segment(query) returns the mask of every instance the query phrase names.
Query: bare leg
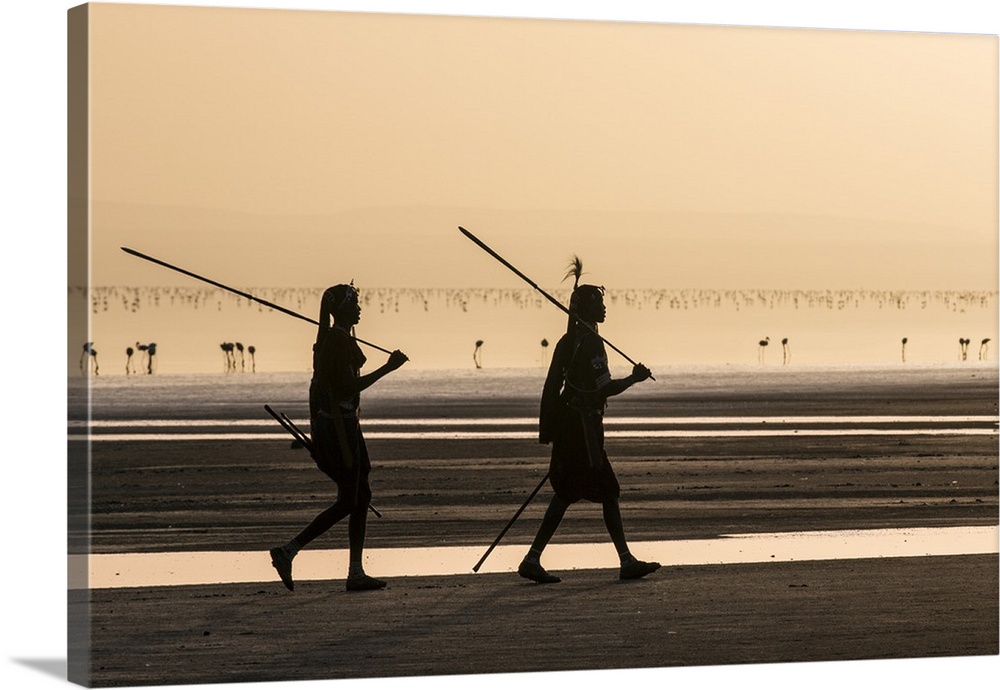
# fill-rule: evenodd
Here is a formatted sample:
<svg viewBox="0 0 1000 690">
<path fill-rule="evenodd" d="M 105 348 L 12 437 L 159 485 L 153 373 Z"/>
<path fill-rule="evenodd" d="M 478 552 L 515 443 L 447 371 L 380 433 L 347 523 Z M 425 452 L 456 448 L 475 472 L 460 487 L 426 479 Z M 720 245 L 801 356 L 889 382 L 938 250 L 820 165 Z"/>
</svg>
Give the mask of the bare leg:
<svg viewBox="0 0 1000 690">
<path fill-rule="evenodd" d="M 364 572 L 363 563 L 363 550 L 366 531 L 367 517 L 371 494 L 366 480 L 360 488 L 349 521 L 349 568 L 346 586 L 348 591 L 378 590 L 386 587 L 386 582 L 369 576 Z"/>
<path fill-rule="evenodd" d="M 555 494 L 551 499 L 541 524 L 531 546 L 531 552 L 537 552 L 539 557 L 558 527 L 569 505 Z"/>
<path fill-rule="evenodd" d="M 569 505 L 556 495 L 551 500 L 538 531 L 527 554 L 520 565 L 518 571 L 521 576 L 539 583 L 550 583 L 559 582 L 560 578 L 553 576 L 543 569 L 540 563 L 541 554 L 556 531 Z"/>
<path fill-rule="evenodd" d="M 364 505 L 358 505 L 350 515 L 349 522 L 349 551 L 350 573 L 363 574 L 363 566 L 362 562 L 363 550 L 366 532 L 367 516 L 368 506 L 366 502 Z"/>
<path fill-rule="evenodd" d="M 620 508 L 617 499 L 607 499 L 602 504 L 604 520 L 606 527 L 618 553 L 620 560 L 623 564 L 629 560 L 633 559 L 629 551 L 624 531 Z"/>
<path fill-rule="evenodd" d="M 630 553 L 624 533 L 623 523 L 619 504 L 617 499 L 609 499 L 603 502 L 603 513 L 606 526 L 619 555 L 620 563 L 620 579 L 626 580 L 631 579 L 638 579 L 657 570 L 661 564 L 654 562 L 646 562 L 638 560 Z"/>
<path fill-rule="evenodd" d="M 292 575 L 292 562 L 299 551 L 312 541 L 323 534 L 339 521 L 356 510 L 355 501 L 346 499 L 344 490 L 338 486 L 338 494 L 337 501 L 331 506 L 315 517 L 308 526 L 301 531 L 296 537 L 283 546 L 276 547 L 270 550 L 271 561 L 282 581 L 289 590 L 294 590 L 294 585 Z M 362 542 L 364 531 L 362 526 Z"/>
<path fill-rule="evenodd" d="M 295 537 L 294 541 L 299 549 L 303 548 L 309 543 L 326 532 L 334 525 L 349 514 L 351 507 L 347 502 L 343 502 L 338 498 L 337 502 L 321 513 L 305 528 Z"/>
</svg>

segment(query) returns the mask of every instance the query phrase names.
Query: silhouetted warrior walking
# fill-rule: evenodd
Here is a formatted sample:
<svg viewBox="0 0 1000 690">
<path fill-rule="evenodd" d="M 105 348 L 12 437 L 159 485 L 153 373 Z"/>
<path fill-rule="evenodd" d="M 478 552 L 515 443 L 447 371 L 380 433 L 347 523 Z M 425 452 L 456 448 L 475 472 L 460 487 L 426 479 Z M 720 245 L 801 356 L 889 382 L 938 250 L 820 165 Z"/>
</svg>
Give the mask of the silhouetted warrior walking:
<svg viewBox="0 0 1000 690">
<path fill-rule="evenodd" d="M 354 286 L 341 284 L 328 288 L 322 297 L 317 338 L 313 348 L 313 374 L 309 394 L 311 432 L 314 449 L 313 457 L 318 467 L 337 484 L 337 501 L 318 516 L 288 544 L 269 550 L 272 562 L 286 588 L 293 590 L 292 561 L 299 551 L 342 519 L 349 516 L 349 570 L 345 587 L 349 591 L 379 589 L 385 587 L 385 582 L 365 574 L 362 560 L 368 507 L 372 495 L 368 479 L 371 467 L 366 446 L 359 423 L 360 393 L 385 375 L 401 367 L 408 359 L 400 350 L 393 351 L 383 366 L 364 376 L 359 372 L 367 360 L 349 330 L 360 321 L 361 309 Z"/>
<path fill-rule="evenodd" d="M 533 543 L 518 569 L 519 575 L 539 583 L 560 582 L 559 578 L 548 573 L 540 563 L 541 554 L 558 527 L 569 505 L 582 499 L 602 503 L 605 525 L 620 556 L 620 579 L 638 579 L 660 568 L 660 563 L 639 561 L 630 553 L 625 536 L 619 505 L 620 486 L 604 449 L 603 415 L 607 399 L 650 377 L 650 370 L 641 364 L 635 364 L 631 376 L 612 380 L 604 343 L 594 331 L 605 320 L 606 310 L 603 298 L 604 288 L 581 284 L 571 293 L 570 312 L 589 325 L 590 330 L 571 317 L 568 331 L 556 344 L 542 395 L 540 418 L 540 443 L 553 443 L 549 477 L 554 493 Z"/>
</svg>

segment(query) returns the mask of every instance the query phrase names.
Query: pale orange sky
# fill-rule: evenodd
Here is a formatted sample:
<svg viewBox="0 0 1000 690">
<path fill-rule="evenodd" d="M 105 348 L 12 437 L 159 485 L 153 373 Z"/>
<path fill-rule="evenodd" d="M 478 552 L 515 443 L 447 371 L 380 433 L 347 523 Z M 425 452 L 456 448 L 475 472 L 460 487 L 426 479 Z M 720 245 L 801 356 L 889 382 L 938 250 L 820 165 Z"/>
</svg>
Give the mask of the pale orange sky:
<svg viewBox="0 0 1000 690">
<path fill-rule="evenodd" d="M 986 36 L 427 16 L 91 4 L 91 125 L 93 204 L 93 284 L 191 284 L 184 278 L 119 252 L 123 245 L 242 286 L 320 286 L 353 278 L 363 286 L 518 286 L 518 281 L 458 234 L 458 224 L 470 228 L 543 285 L 557 285 L 570 254 L 581 255 L 593 281 L 616 287 L 949 289 L 996 289 L 997 274 L 997 37 Z"/>
</svg>

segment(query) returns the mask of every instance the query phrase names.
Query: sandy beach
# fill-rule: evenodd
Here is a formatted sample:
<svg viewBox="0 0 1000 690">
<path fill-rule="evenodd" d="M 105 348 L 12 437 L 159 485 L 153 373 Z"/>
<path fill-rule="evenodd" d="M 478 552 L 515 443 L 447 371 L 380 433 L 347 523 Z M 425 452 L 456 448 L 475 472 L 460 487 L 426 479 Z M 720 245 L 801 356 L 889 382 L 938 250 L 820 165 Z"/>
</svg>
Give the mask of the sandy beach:
<svg viewBox="0 0 1000 690">
<path fill-rule="evenodd" d="M 302 582 L 290 593 L 276 580 L 248 584 L 108 589 L 75 593 L 73 606 L 88 607 L 92 616 L 90 680 L 96 686 L 382 677 L 986 655 L 998 654 L 998 556 L 980 555 L 666 567 L 641 582 L 620 582 L 614 569 L 570 570 L 559 585 L 538 586 L 505 572 L 448 576 L 393 578 L 385 591 L 348 595 L 341 579 Z M 995 431 L 998 387 L 996 366 L 955 366 L 906 369 L 663 370 L 655 385 L 637 387 L 610 402 L 607 419 L 699 418 L 699 429 L 720 428 L 729 419 L 744 419 L 735 428 L 761 428 L 755 417 L 847 419 L 821 428 L 879 427 L 880 435 L 662 437 L 633 433 L 606 443 L 623 489 L 621 503 L 628 536 L 632 541 L 709 539 L 723 534 L 916 527 L 998 525 L 997 434 L 910 434 L 906 417 L 992 419 L 965 424 Z M 92 553 L 255 550 L 285 542 L 334 499 L 334 487 L 286 437 L 269 440 L 106 440 L 92 443 Z M 386 516 L 369 520 L 367 547 L 488 546 L 547 470 L 547 448 L 532 440 L 378 438 L 379 424 L 411 418 L 437 418 L 444 429 L 456 419 L 531 418 L 536 412 L 538 371 L 497 375 L 412 373 L 371 391 L 364 401 L 373 466 L 373 502 Z M 306 413 L 299 381 L 247 377 L 182 384 L 165 380 L 99 382 L 94 386 L 93 419 L 125 424 L 148 419 L 209 419 L 223 427 L 231 420 L 258 417 L 263 428 L 281 430 L 261 412 L 265 402 L 301 421 Z M 572 506 L 553 543 L 607 542 L 598 505 Z M 504 539 L 505 544 L 528 544 L 550 494 L 546 486 Z M 336 525 L 315 548 L 346 547 L 346 526 Z M 955 421 L 924 421 L 925 428 L 948 428 Z M 71 533 L 71 547 L 86 548 L 82 533 Z M 70 514 L 85 515 L 86 504 L 77 503 Z"/>
</svg>

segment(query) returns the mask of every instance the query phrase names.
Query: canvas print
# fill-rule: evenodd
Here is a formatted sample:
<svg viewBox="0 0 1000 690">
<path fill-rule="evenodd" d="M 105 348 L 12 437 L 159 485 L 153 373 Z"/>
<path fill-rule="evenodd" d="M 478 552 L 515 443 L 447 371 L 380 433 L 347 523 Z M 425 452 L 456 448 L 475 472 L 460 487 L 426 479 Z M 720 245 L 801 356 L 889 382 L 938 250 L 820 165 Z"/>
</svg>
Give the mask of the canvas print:
<svg viewBox="0 0 1000 690">
<path fill-rule="evenodd" d="M 997 36 L 90 3 L 69 10 L 68 508 L 70 681 L 92 687 L 390 678 L 998 655 L 998 450 Z"/>
</svg>

